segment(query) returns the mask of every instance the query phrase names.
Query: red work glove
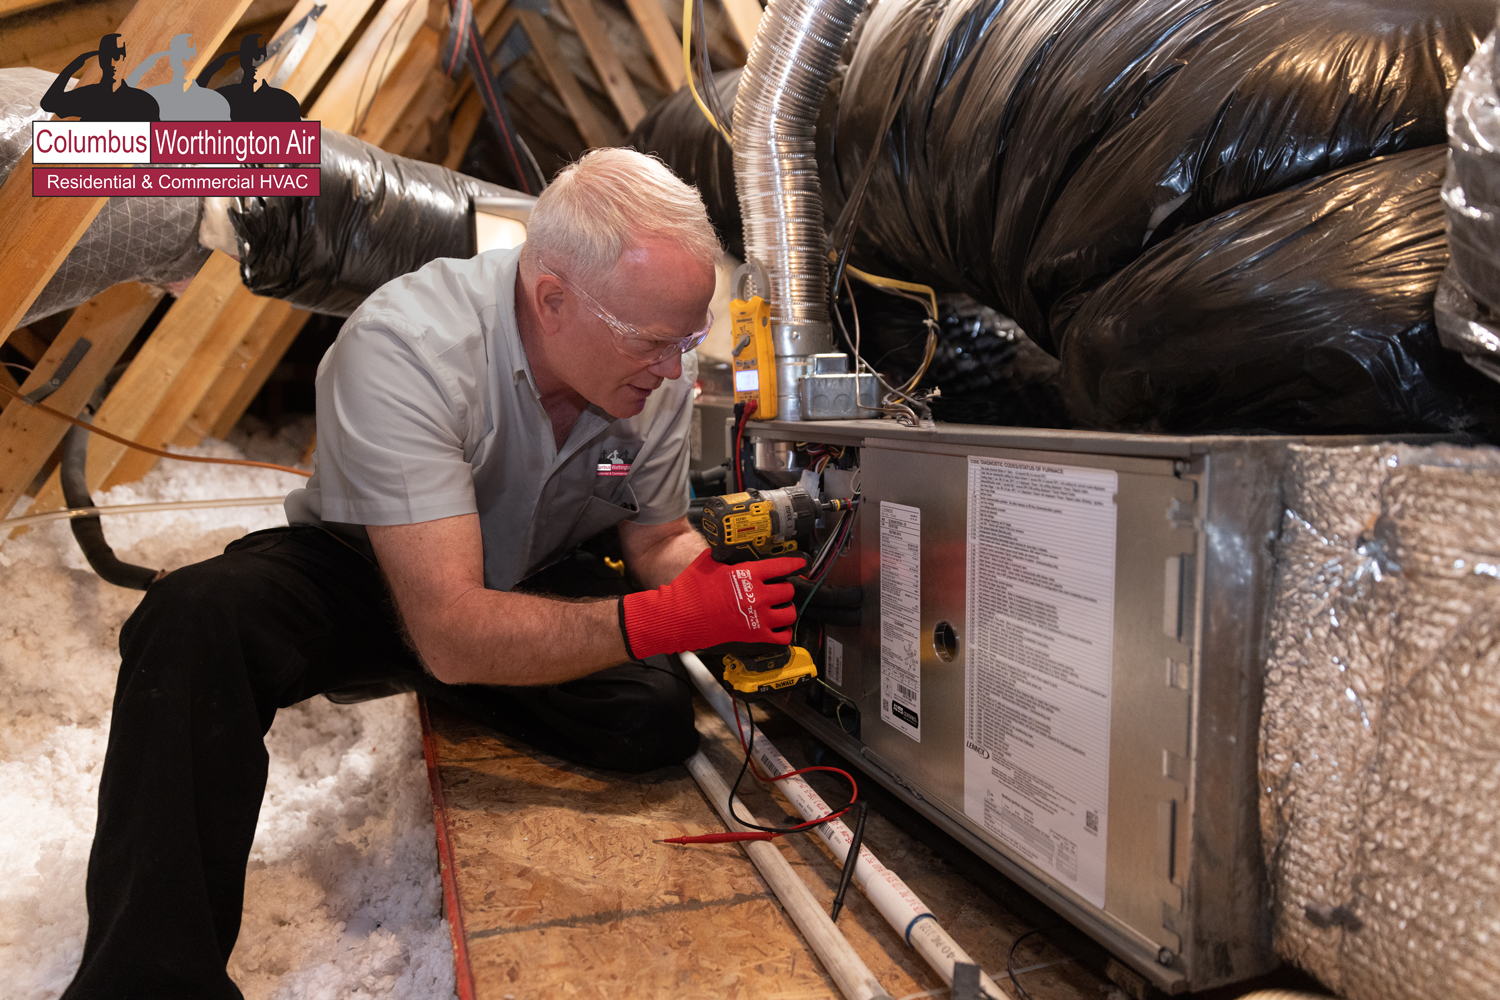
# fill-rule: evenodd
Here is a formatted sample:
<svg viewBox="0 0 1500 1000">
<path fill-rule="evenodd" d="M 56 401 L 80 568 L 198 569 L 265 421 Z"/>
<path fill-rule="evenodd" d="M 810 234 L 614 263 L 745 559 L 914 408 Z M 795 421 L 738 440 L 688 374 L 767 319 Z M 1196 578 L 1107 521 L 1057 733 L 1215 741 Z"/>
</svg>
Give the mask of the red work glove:
<svg viewBox="0 0 1500 1000">
<path fill-rule="evenodd" d="M 789 605 L 795 594 L 789 582 L 767 583 L 768 579 L 786 576 L 806 568 L 804 559 L 787 557 L 734 564 L 716 563 L 707 549 L 672 582 L 653 591 L 632 593 L 621 600 L 621 623 L 628 650 L 636 660 L 655 654 L 698 650 L 728 642 L 789 644 L 797 611 Z"/>
</svg>

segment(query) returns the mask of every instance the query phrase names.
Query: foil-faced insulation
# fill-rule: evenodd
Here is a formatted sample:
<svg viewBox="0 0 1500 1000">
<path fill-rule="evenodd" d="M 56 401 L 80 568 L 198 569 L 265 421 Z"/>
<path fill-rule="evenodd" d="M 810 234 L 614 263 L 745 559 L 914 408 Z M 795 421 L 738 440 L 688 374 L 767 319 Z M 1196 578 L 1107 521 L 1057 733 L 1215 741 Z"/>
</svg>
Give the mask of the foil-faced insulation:
<svg viewBox="0 0 1500 1000">
<path fill-rule="evenodd" d="M 1273 895 L 1275 948 L 1281 956 L 1315 975 L 1341 995 L 1366 1000 L 1487 1000 L 1500 994 L 1500 866 L 1500 663 L 1500 450 L 1383 445 L 1334 449 L 1294 446 L 1290 463 L 1266 672 L 1260 750 L 1262 834 Z"/>
<path fill-rule="evenodd" d="M 20 321 L 23 325 L 83 303 L 97 293 L 119 282 L 136 281 L 165 285 L 192 278 L 211 253 L 198 244 L 198 230 L 201 214 L 201 198 L 118 197 L 109 199 Z M 5 178 L 31 145 L 31 122 L 52 117 L 38 105 L 56 74 L 33 68 L 0 68 L 0 182 Z"/>
<path fill-rule="evenodd" d="M 1449 135 L 1448 169 L 1443 191 L 1451 258 L 1438 289 L 1435 305 L 1437 327 L 1443 345 L 1464 355 L 1468 363 L 1491 378 L 1500 382 L 1500 95 L 1496 88 L 1496 34 L 1492 31 L 1469 62 L 1451 97 L 1447 112 Z"/>
</svg>

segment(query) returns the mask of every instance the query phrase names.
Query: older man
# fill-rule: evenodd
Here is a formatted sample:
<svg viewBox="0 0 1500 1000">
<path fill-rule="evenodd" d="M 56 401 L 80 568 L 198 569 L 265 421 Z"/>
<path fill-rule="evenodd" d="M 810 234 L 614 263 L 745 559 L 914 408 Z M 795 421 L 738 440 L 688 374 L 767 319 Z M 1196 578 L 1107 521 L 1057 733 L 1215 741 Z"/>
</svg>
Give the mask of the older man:
<svg viewBox="0 0 1500 1000">
<path fill-rule="evenodd" d="M 439 260 L 378 290 L 348 321 L 318 371 L 318 474 L 286 500 L 290 527 L 246 536 L 215 559 L 177 571 L 153 586 L 121 634 L 122 657 L 88 884 L 90 924 L 82 965 L 65 998 L 240 997 L 224 969 L 239 929 L 245 869 L 268 768 L 263 739 L 277 709 L 323 692 L 338 700 L 381 691 L 421 690 L 551 752 L 594 766 L 639 771 L 682 760 L 697 747 L 687 685 L 669 664 L 639 659 L 729 641 L 789 641 L 791 585 L 766 581 L 803 566 L 788 558 L 732 568 L 714 564 L 686 519 L 686 452 L 696 363 L 686 354 L 706 332 L 718 245 L 697 195 L 656 161 L 627 150 L 600 150 L 562 172 L 535 205 L 524 247 L 463 260 Z M 515 584 L 615 524 L 628 568 L 649 590 L 614 599 L 572 603 L 511 591 Z"/>
</svg>

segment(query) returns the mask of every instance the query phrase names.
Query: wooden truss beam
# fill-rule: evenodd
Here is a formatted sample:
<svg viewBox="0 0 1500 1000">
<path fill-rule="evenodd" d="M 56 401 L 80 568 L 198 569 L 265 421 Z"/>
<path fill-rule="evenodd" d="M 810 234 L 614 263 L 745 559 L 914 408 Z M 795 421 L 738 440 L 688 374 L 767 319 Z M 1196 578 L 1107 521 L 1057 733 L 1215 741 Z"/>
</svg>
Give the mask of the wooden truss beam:
<svg viewBox="0 0 1500 1000">
<path fill-rule="evenodd" d="M 732 25 L 746 52 L 749 52 L 758 30 L 763 10 L 759 0 L 722 0 Z"/>
<path fill-rule="evenodd" d="M 629 131 L 646 115 L 645 108 L 618 54 L 610 40 L 592 0 L 561 0 L 561 4 L 578 33 L 599 78 Z"/>
<path fill-rule="evenodd" d="M 654 59 L 664 78 L 670 94 L 683 87 L 687 81 L 683 63 L 680 36 L 667 16 L 659 0 L 626 0 L 629 9 L 646 40 Z"/>
<path fill-rule="evenodd" d="M 80 338 L 90 340 L 91 347 L 63 384 L 44 400 L 47 406 L 77 416 L 164 295 L 159 288 L 132 282 L 111 287 L 77 308 L 20 389 L 28 394 L 47 382 Z M 0 413 L 0 515 L 8 515 L 23 492 L 39 474 L 69 428 L 65 423 L 18 400 L 9 399 Z"/>
</svg>

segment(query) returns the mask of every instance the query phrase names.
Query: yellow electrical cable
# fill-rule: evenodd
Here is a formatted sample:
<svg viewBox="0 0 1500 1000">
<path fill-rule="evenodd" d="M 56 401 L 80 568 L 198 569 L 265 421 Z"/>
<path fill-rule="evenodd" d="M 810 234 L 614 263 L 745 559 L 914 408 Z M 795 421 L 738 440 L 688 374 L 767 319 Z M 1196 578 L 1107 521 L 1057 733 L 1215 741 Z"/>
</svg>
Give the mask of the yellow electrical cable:
<svg viewBox="0 0 1500 1000">
<path fill-rule="evenodd" d="M 880 287 L 889 287 L 926 296 L 931 317 L 934 323 L 940 322 L 935 290 L 931 286 L 870 274 L 845 263 L 845 270 L 865 283 Z"/>
<path fill-rule="evenodd" d="M 701 98 L 695 84 L 695 76 L 691 59 L 692 20 L 694 0 L 684 0 L 683 27 L 683 56 L 688 88 L 696 104 L 704 116 L 729 145 L 733 145 L 732 137 L 720 124 Z M 705 86 L 711 85 L 711 81 L 705 80 Z"/>
</svg>

